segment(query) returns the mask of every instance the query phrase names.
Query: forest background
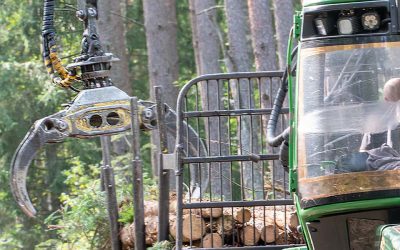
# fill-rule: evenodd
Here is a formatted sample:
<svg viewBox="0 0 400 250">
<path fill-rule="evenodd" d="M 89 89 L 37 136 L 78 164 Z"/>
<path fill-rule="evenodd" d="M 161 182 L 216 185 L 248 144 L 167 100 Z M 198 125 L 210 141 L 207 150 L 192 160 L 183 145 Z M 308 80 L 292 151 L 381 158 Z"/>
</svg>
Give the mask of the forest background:
<svg viewBox="0 0 400 250">
<path fill-rule="evenodd" d="M 29 193 L 40 213 L 37 219 L 28 219 L 18 208 L 9 190 L 9 167 L 14 152 L 34 121 L 61 110 L 62 104 L 71 100 L 75 95 L 52 84 L 42 63 L 40 46 L 41 38 L 42 0 L 0 0 L 0 249 L 106 249 L 109 245 L 107 216 L 104 204 L 104 195 L 100 190 L 99 175 L 101 163 L 101 147 L 98 139 L 85 140 L 69 139 L 63 143 L 46 146 L 35 159 L 30 169 L 28 181 Z M 284 68 L 288 35 L 292 24 L 294 10 L 300 9 L 300 1 L 293 0 L 106 0 L 98 0 L 99 14 L 99 32 L 106 51 L 114 53 L 121 61 L 114 65 L 112 73 L 113 83 L 130 94 L 145 100 L 153 97 L 153 86 L 162 86 L 165 101 L 174 108 L 179 89 L 192 78 L 202 74 L 222 72 L 273 70 Z M 56 9 L 56 26 L 59 47 L 65 65 L 78 54 L 83 26 L 75 17 L 76 5 L 75 0 L 59 0 Z M 128 133 L 113 137 L 113 166 L 115 170 L 119 202 L 132 198 L 131 157 Z M 149 199 L 157 199 L 156 183 L 157 179 L 151 151 L 158 142 L 148 134 L 142 134 L 141 145 L 145 177 L 145 196 Z M 120 215 L 120 223 L 131 223 L 133 218 L 132 207 L 127 202 Z"/>
</svg>

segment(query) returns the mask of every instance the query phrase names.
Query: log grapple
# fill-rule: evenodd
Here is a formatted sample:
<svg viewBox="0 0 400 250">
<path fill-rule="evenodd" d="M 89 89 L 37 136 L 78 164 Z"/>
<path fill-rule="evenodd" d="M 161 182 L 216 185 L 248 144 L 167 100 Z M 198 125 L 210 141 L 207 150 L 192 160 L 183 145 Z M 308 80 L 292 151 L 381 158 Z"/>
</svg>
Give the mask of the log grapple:
<svg viewBox="0 0 400 250">
<path fill-rule="evenodd" d="M 54 16 L 55 0 L 44 0 L 43 29 L 42 35 L 43 41 L 43 60 L 53 82 L 62 87 L 78 92 L 77 96 L 61 111 L 36 121 L 20 144 L 16 151 L 11 164 L 11 190 L 16 201 L 24 213 L 30 217 L 35 217 L 36 211 L 29 197 L 26 186 L 26 182 L 29 166 L 39 150 L 46 144 L 61 142 L 68 137 L 79 138 L 87 138 L 114 135 L 131 129 L 131 97 L 114 85 L 110 77 L 111 63 L 119 60 L 110 53 L 105 53 L 102 48 L 96 28 L 97 10 L 97 2 L 93 0 L 80 1 L 82 6 L 76 13 L 77 17 L 84 23 L 85 29 L 83 34 L 81 54 L 72 63 L 64 67 L 57 53 L 56 36 L 54 25 Z M 138 100 L 140 129 L 145 130 L 152 130 L 157 128 L 157 111 L 155 102 Z M 175 135 L 176 119 L 176 114 L 168 105 L 164 104 L 165 122 L 166 132 Z M 193 181 L 192 190 L 207 185 L 207 178 L 203 177 L 202 184 L 197 183 L 196 171 L 193 171 Z M 188 126 L 187 140 L 191 141 L 199 136 Z M 196 147 L 198 140 L 193 140 L 195 144 L 188 150 L 195 150 L 206 151 L 205 147 Z M 80 90 L 73 86 L 78 84 L 82 86 Z"/>
</svg>

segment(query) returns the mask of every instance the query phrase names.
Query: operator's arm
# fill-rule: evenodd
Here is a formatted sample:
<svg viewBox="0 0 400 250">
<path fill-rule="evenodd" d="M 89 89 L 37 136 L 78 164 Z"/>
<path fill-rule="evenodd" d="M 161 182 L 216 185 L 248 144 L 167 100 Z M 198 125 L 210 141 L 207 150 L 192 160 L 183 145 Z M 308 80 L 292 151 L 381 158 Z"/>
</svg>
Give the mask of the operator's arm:
<svg viewBox="0 0 400 250">
<path fill-rule="evenodd" d="M 383 87 L 384 100 L 388 102 L 396 102 L 400 100 L 400 78 L 393 78 L 391 79 L 385 83 L 384 88 Z"/>
<path fill-rule="evenodd" d="M 372 133 L 374 134 L 368 133 L 364 134 L 360 148 L 360 152 L 364 152 L 370 150 L 374 148 L 378 148 L 385 143 L 392 147 L 392 145 L 389 131 L 380 133 Z M 400 100 L 400 78 L 392 78 L 384 84 L 383 91 L 383 99 L 387 102 L 392 103 L 396 102 Z"/>
</svg>

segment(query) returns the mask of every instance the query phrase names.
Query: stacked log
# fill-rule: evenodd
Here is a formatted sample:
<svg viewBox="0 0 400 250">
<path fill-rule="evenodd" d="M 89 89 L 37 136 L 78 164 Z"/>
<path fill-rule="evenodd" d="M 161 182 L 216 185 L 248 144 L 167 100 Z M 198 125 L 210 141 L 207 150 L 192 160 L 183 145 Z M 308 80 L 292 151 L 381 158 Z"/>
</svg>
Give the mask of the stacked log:
<svg viewBox="0 0 400 250">
<path fill-rule="evenodd" d="M 222 216 L 223 210 L 222 208 L 207 208 L 205 209 L 201 209 L 201 214 L 203 218 L 207 219 L 214 218 L 218 218 Z"/>
<path fill-rule="evenodd" d="M 135 239 L 135 235 L 134 224 L 129 225 L 125 226 L 124 226 L 120 232 L 120 237 L 123 248 L 121 249 L 126 250 L 133 249 L 134 247 Z"/>
<path fill-rule="evenodd" d="M 218 248 L 223 247 L 223 240 L 220 234 L 216 233 L 209 233 L 205 235 L 202 240 L 202 246 L 200 247 L 207 248 Z"/>
<path fill-rule="evenodd" d="M 299 222 L 298 219 L 297 214 L 296 212 L 292 212 L 291 214 L 290 212 L 289 223 L 289 228 L 293 231 L 297 231 L 297 227 L 299 226 Z"/>
<path fill-rule="evenodd" d="M 241 224 L 249 222 L 252 216 L 250 209 L 246 208 L 240 208 L 236 210 L 235 209 L 234 216 L 235 220 L 239 223 L 241 223 Z"/>
<path fill-rule="evenodd" d="M 228 214 L 229 215 L 224 214 L 224 215 L 217 219 L 216 223 L 217 233 L 221 235 L 228 236 L 232 235 L 233 232 L 236 224 L 233 216 Z"/>
<path fill-rule="evenodd" d="M 185 242 L 190 242 L 191 239 L 193 241 L 200 240 L 206 232 L 206 224 L 204 220 L 201 216 L 194 214 L 185 214 L 183 217 L 183 233 L 182 237 L 183 237 L 182 241 Z M 172 238 L 176 238 L 176 225 L 177 221 L 175 219 L 175 221 L 170 227 L 170 234 L 174 237 Z"/>
<path fill-rule="evenodd" d="M 286 207 L 280 207 L 231 208 L 213 208 L 184 210 L 182 221 L 183 225 L 183 231 L 182 240 L 183 244 L 206 248 L 215 248 L 232 245 L 237 246 L 251 246 L 269 244 L 295 244 L 304 242 L 297 230 L 298 222 L 296 214 L 293 207 L 288 206 Z M 146 244 L 151 245 L 157 242 L 158 222 L 157 214 L 158 212 L 158 207 L 156 202 L 146 202 L 145 211 L 145 224 Z M 123 227 L 121 231 L 121 240 L 125 249 L 132 249 L 134 245 L 134 230 L 133 225 Z M 175 206 L 173 203 L 170 208 L 170 233 L 173 238 L 176 239 L 176 212 Z"/>
<path fill-rule="evenodd" d="M 276 233 L 276 226 L 272 224 L 269 224 L 262 227 L 260 236 L 261 240 L 268 244 L 275 242 L 276 236 L 275 231 Z"/>
<path fill-rule="evenodd" d="M 145 217 L 145 221 L 144 219 L 145 225 L 145 239 L 146 245 L 152 245 L 157 242 L 158 226 L 158 217 L 156 216 L 152 216 L 148 217 Z"/>
<path fill-rule="evenodd" d="M 240 231 L 240 239 L 242 243 L 246 246 L 252 246 L 257 245 L 260 239 L 260 235 L 261 236 L 259 228 L 256 227 L 255 224 L 251 224 L 244 226 Z"/>
</svg>

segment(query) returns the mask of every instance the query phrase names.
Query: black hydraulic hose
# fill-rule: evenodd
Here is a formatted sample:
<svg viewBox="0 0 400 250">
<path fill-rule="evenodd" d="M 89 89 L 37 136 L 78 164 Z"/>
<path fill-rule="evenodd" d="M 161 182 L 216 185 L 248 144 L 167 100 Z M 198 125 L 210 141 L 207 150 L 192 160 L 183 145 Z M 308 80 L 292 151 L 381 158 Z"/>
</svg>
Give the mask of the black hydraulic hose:
<svg viewBox="0 0 400 250">
<path fill-rule="evenodd" d="M 55 4 L 55 0 L 44 0 L 43 19 L 42 27 L 43 47 L 43 57 L 44 59 L 49 57 L 50 53 L 49 42 L 49 38 L 52 40 L 54 37 L 55 33 L 54 22 Z"/>
<path fill-rule="evenodd" d="M 50 57 L 50 47 L 54 45 L 55 45 L 55 33 L 54 22 L 55 4 L 55 0 L 44 0 L 43 16 L 42 31 L 42 37 L 43 51 L 42 55 L 43 61 L 49 75 L 53 78 L 54 73 L 54 69 Z"/>
<path fill-rule="evenodd" d="M 55 32 L 54 27 L 54 14 L 55 4 L 55 0 L 44 0 L 43 19 L 43 24 L 42 28 L 43 34 L 49 33 L 51 32 Z"/>
<path fill-rule="evenodd" d="M 55 35 L 56 35 L 54 24 L 55 4 L 55 0 L 44 0 L 43 17 L 42 31 L 43 49 L 43 60 L 48 73 L 52 80 L 52 82 L 64 88 L 70 88 L 76 92 L 80 91 L 71 86 L 78 78 L 75 70 L 67 70 L 62 64 L 61 60 L 58 55 L 57 51 Z"/>
<path fill-rule="evenodd" d="M 277 147 L 281 145 L 288 137 L 290 131 L 289 128 L 285 129 L 282 133 L 276 136 L 275 135 L 277 125 L 280 113 L 288 90 L 287 71 L 288 70 L 286 70 L 283 75 L 280 88 L 279 88 L 276 96 L 274 101 L 272 110 L 267 126 L 267 142 L 270 146 L 275 147 Z"/>
<path fill-rule="evenodd" d="M 280 134 L 275 137 L 276 129 L 279 117 L 286 95 L 288 91 L 288 74 L 292 74 L 292 70 L 287 67 L 283 75 L 280 88 L 279 88 L 276 96 L 274 101 L 270 117 L 268 122 L 266 131 L 267 135 L 267 143 L 273 147 L 277 147 L 281 145 L 284 141 L 289 142 L 290 127 L 287 128 Z M 297 53 L 297 47 L 295 47 L 291 55 L 292 60 Z"/>
</svg>

